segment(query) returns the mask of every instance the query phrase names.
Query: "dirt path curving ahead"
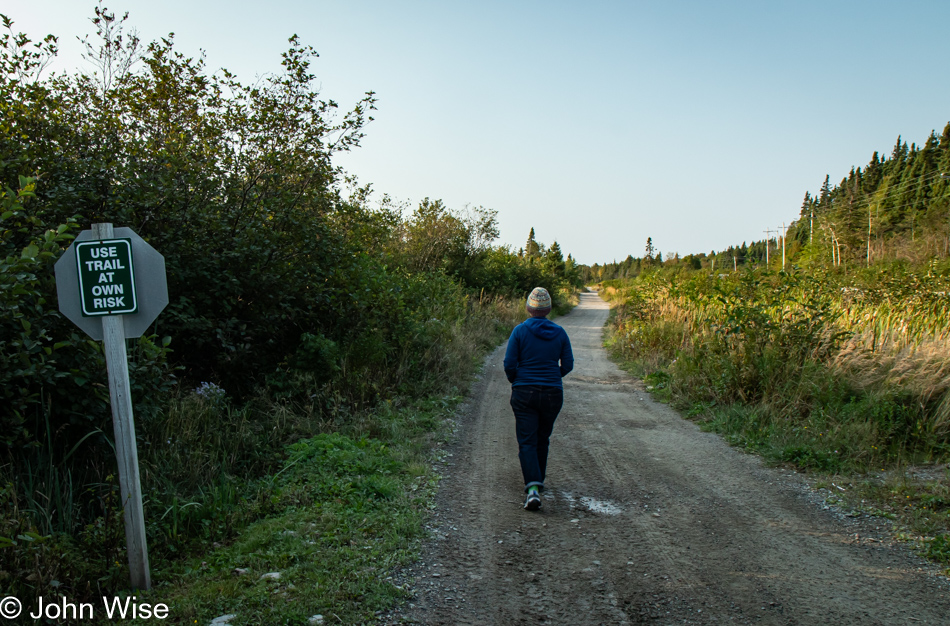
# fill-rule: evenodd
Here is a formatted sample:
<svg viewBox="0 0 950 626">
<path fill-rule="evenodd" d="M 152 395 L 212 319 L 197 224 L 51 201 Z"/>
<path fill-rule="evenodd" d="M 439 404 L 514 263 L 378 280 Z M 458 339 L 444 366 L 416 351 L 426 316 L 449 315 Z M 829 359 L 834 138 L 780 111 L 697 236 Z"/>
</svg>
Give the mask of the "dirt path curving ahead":
<svg viewBox="0 0 950 626">
<path fill-rule="evenodd" d="M 459 421 L 458 438 L 448 449 L 430 539 L 420 562 L 402 575 L 413 584 L 414 598 L 404 607 L 381 618 L 384 623 L 452 624 L 856 624 L 950 624 L 950 587 L 935 569 L 888 540 L 879 520 L 847 518 L 821 506 L 792 471 L 764 468 L 758 458 L 741 453 L 644 395 L 641 383 L 630 378 L 609 361 L 600 342 L 609 307 L 594 294 L 582 294 L 580 307 L 558 321 L 572 337 L 576 370 L 565 379 L 565 404 L 554 429 L 543 508 L 534 514 L 521 509 L 522 486 L 507 382 L 502 369 L 503 347 L 492 353 Z"/>
</svg>

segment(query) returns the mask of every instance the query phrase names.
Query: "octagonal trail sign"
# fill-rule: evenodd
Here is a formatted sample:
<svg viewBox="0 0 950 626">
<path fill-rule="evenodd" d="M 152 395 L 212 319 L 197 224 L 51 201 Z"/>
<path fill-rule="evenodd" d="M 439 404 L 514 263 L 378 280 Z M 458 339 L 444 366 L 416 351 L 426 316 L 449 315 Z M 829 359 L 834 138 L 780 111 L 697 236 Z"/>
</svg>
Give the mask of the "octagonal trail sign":
<svg viewBox="0 0 950 626">
<path fill-rule="evenodd" d="M 113 228 L 113 236 L 106 239 L 99 239 L 92 230 L 82 231 L 55 265 L 56 284 L 60 311 L 94 340 L 103 340 L 102 316 L 120 315 L 124 326 L 125 336 L 131 338 L 142 336 L 168 303 L 164 257 L 128 227 Z"/>
</svg>

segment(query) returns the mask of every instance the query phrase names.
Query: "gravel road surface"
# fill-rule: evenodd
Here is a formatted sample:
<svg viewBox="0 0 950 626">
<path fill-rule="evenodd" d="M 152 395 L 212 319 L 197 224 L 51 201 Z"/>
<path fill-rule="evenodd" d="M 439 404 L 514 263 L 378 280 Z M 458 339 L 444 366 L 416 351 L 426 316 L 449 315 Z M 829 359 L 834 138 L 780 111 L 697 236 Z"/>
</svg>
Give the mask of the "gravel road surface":
<svg viewBox="0 0 950 626">
<path fill-rule="evenodd" d="M 580 306 L 558 321 L 570 335 L 576 360 L 575 370 L 565 380 L 565 403 L 555 427 L 542 510 L 524 512 L 513 417 L 508 402 L 510 390 L 502 369 L 504 346 L 493 352 L 458 419 L 457 436 L 447 448 L 431 533 L 419 563 L 398 575 L 413 590 L 412 600 L 381 618 L 381 623 L 455 624 L 950 624 L 950 585 L 934 568 L 890 540 L 885 523 L 875 518 L 849 517 L 822 504 L 800 476 L 788 470 L 767 468 L 755 457 L 731 448 L 716 435 L 705 433 L 665 405 L 651 401 L 641 385 L 610 362 L 601 344 L 608 307 L 596 294 L 582 294 Z"/>
</svg>

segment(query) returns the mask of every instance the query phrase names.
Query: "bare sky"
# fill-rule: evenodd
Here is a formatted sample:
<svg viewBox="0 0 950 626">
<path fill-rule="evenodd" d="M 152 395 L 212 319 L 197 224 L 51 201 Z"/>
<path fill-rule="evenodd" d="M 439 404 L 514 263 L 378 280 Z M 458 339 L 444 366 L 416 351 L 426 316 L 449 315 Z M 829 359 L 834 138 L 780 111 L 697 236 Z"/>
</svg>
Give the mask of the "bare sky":
<svg viewBox="0 0 950 626">
<path fill-rule="evenodd" d="M 708 251 L 762 238 L 764 230 L 796 219 L 804 192 L 817 191 L 827 173 L 837 183 L 854 166 L 865 166 L 874 150 L 889 153 L 898 135 L 919 144 L 950 121 L 950 84 L 947 80 L 949 1 L 723 0 L 624 2 L 493 1 L 304 1 L 116 0 L 106 6 L 129 17 L 146 42 L 175 31 L 178 50 L 190 55 L 206 51 L 209 68 L 226 67 L 248 83 L 259 74 L 276 71 L 288 37 L 296 33 L 322 55 L 315 67 L 325 94 L 347 108 L 370 89 L 379 95 L 379 108 L 361 149 L 336 161 L 377 191 L 415 204 L 425 197 L 442 198 L 450 207 L 482 206 L 498 210 L 502 243 L 522 246 L 532 226 L 543 244 L 554 242 L 586 264 L 642 255 L 648 235 L 663 254 Z M 0 11 L 15 20 L 15 28 L 38 38 L 50 32 L 61 37 L 60 71 L 82 66 L 76 36 L 92 33 L 93 0 L 0 0 Z"/>
</svg>

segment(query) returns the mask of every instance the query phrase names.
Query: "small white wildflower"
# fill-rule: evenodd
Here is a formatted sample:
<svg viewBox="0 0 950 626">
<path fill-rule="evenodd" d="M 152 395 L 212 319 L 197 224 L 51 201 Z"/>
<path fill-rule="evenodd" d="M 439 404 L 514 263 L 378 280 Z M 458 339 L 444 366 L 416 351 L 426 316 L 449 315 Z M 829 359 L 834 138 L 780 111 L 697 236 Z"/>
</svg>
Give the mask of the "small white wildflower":
<svg viewBox="0 0 950 626">
<path fill-rule="evenodd" d="M 223 388 L 212 382 L 202 382 L 194 391 L 197 396 L 214 403 L 222 402 L 226 397 L 226 392 Z"/>
</svg>

